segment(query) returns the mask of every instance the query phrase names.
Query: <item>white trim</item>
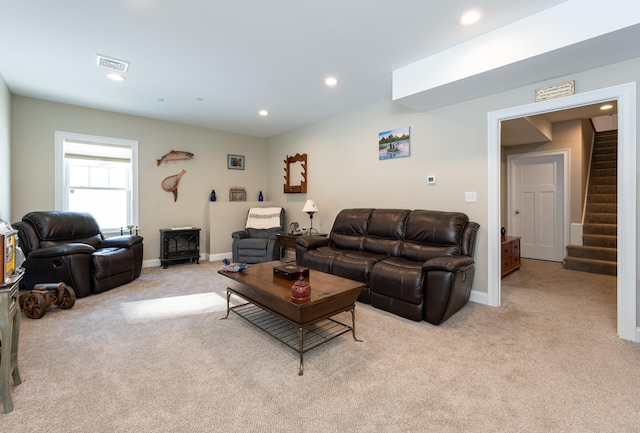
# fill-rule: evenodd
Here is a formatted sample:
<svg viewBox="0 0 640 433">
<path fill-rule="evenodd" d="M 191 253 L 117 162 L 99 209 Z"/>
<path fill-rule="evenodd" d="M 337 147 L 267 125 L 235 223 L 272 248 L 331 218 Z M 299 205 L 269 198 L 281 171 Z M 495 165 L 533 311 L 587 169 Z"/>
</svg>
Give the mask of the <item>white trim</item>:
<svg viewBox="0 0 640 433">
<path fill-rule="evenodd" d="M 489 304 L 488 303 L 488 294 L 484 292 L 480 292 L 475 290 L 471 290 L 469 301 L 485 305 Z"/>
<path fill-rule="evenodd" d="M 487 231 L 488 237 L 487 248 L 488 266 L 487 270 L 488 296 L 489 305 L 499 306 L 501 298 L 499 226 L 500 228 L 500 176 L 499 172 L 500 154 L 500 122 L 504 120 L 572 108 L 617 99 L 619 119 L 618 142 L 618 225 L 617 312 L 617 332 L 620 338 L 639 342 L 636 319 L 637 300 L 636 277 L 637 260 L 636 243 L 636 200 L 637 195 L 636 152 L 636 82 L 629 83 L 538 103 L 509 108 L 488 113 L 488 224 Z"/>
<path fill-rule="evenodd" d="M 107 137 L 60 131 L 55 131 L 55 153 L 54 157 L 55 189 L 55 198 L 54 205 L 56 210 L 63 210 L 63 196 L 61 193 L 63 189 L 64 163 L 63 149 L 65 139 L 104 144 L 109 144 L 130 147 L 132 154 L 132 224 L 139 225 L 138 174 L 138 141 L 136 140 Z"/>
<path fill-rule="evenodd" d="M 561 262 L 564 257 L 564 251 L 568 242 L 570 230 L 569 205 L 570 201 L 569 181 L 570 177 L 570 162 L 571 154 L 570 149 L 558 149 L 554 150 L 522 153 L 520 154 L 512 154 L 507 156 L 507 179 L 509 180 L 507 184 L 507 205 L 514 199 L 511 195 L 515 192 L 511 186 L 512 176 L 514 175 L 512 164 L 517 160 L 548 156 L 562 156 L 563 183 L 562 194 L 563 194 L 562 211 L 562 225 L 563 229 L 561 235 L 561 245 L 556 252 Z M 512 223 L 510 219 L 509 226 L 510 228 Z"/>
</svg>

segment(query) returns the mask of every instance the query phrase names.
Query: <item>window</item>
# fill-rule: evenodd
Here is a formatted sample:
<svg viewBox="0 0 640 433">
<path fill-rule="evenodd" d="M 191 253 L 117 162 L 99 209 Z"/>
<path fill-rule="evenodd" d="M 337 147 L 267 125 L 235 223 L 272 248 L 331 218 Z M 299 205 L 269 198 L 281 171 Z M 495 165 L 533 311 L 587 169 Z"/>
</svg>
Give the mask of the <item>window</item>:
<svg viewBox="0 0 640 433">
<path fill-rule="evenodd" d="M 119 233 L 121 226 L 138 225 L 137 198 L 137 141 L 77 134 L 57 131 L 55 135 L 56 159 L 56 209 L 91 213 L 96 219 L 102 231 L 106 233 L 113 232 Z"/>
</svg>

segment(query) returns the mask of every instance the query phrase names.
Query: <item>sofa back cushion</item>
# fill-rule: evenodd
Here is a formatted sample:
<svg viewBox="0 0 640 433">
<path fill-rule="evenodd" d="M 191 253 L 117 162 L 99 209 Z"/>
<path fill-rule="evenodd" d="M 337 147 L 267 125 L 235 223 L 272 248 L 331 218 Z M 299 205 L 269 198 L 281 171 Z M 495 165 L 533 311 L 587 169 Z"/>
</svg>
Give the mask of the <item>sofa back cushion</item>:
<svg viewBox="0 0 640 433">
<path fill-rule="evenodd" d="M 337 216 L 333 225 L 330 237 L 335 247 L 340 249 L 361 250 L 367 231 L 367 225 L 373 209 L 343 209 Z"/>
<path fill-rule="evenodd" d="M 401 250 L 400 255 L 410 260 L 423 261 L 433 257 L 452 255 L 459 255 L 461 251 L 462 236 L 464 228 L 468 221 L 468 217 L 464 214 L 459 212 L 448 212 L 425 210 L 413 210 L 407 218 L 404 240 Z"/>
<path fill-rule="evenodd" d="M 410 210 L 386 209 L 377 209 L 372 211 L 368 221 L 366 236 L 363 243 L 363 250 L 378 254 L 383 254 L 395 256 L 399 255 L 405 230 L 407 218 L 410 213 Z"/>
<path fill-rule="evenodd" d="M 97 249 L 102 239 L 102 236 L 97 222 L 91 214 L 87 213 L 60 211 L 44 211 L 42 212 L 30 212 L 23 217 L 22 221 L 32 225 L 40 241 L 40 246 L 45 247 L 74 242 L 86 243 Z"/>
</svg>

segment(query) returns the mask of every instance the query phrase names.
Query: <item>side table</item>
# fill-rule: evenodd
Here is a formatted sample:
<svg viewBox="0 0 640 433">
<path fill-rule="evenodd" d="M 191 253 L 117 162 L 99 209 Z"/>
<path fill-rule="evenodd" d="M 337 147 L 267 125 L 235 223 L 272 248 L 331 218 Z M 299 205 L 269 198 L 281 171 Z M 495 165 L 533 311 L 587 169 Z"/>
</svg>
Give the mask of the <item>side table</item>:
<svg viewBox="0 0 640 433">
<path fill-rule="evenodd" d="M 276 234 L 277 239 L 280 246 L 280 257 L 283 258 L 284 256 L 284 249 L 287 248 L 293 249 L 295 254 L 295 248 L 296 240 L 300 237 L 305 235 L 301 234 L 291 234 L 283 232 Z M 313 236 L 321 236 L 326 237 L 328 234 L 313 234 Z"/>
<path fill-rule="evenodd" d="M 501 237 L 501 277 L 502 277 L 520 268 L 521 264 L 520 245 L 520 237 L 509 236 Z"/>
<path fill-rule="evenodd" d="M 14 386 L 20 385 L 21 381 L 18 368 L 18 346 L 20 322 L 20 309 L 18 296 L 19 288 L 19 284 L 23 276 L 22 272 L 18 275 L 14 274 L 8 281 L 0 285 L 0 331 L 1 335 L 0 342 L 0 398 L 5 413 L 11 412 L 13 408 L 9 390 L 9 385 L 10 377 L 12 377 Z"/>
</svg>

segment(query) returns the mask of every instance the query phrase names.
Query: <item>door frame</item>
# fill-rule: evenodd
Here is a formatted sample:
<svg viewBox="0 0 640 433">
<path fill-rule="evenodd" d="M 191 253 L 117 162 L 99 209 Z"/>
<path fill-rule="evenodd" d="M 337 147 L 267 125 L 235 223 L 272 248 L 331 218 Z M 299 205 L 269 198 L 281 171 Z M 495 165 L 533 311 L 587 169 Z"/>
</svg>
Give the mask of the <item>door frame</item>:
<svg viewBox="0 0 640 433">
<path fill-rule="evenodd" d="M 625 84 L 582 93 L 566 97 L 489 112 L 487 120 L 488 146 L 488 180 L 487 277 L 488 305 L 501 306 L 500 251 L 500 237 L 499 230 L 501 226 L 500 207 L 500 170 L 501 160 L 500 129 L 502 121 L 527 116 L 568 109 L 617 99 L 618 109 L 618 209 L 617 295 L 617 333 L 620 338 L 638 342 L 638 330 L 636 320 L 637 300 L 636 277 L 636 245 L 637 241 L 636 226 L 637 177 L 636 170 L 636 82 L 630 82 Z"/>
<path fill-rule="evenodd" d="M 556 150 L 534 152 L 529 152 L 518 154 L 512 154 L 507 156 L 507 208 L 513 203 L 513 198 L 512 176 L 514 175 L 513 166 L 516 160 L 522 160 L 532 158 L 560 156 L 562 160 L 561 162 L 563 174 L 562 177 L 562 202 L 558 210 L 562 212 L 561 221 L 562 219 L 560 239 L 562 251 L 568 243 L 568 234 L 570 229 L 569 208 L 570 199 L 569 194 L 569 167 L 570 149 L 558 149 Z M 510 228 L 513 221 L 513 217 L 510 214 L 508 222 Z M 561 256 L 564 257 L 561 250 L 556 252 Z"/>
</svg>

